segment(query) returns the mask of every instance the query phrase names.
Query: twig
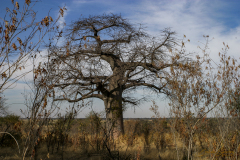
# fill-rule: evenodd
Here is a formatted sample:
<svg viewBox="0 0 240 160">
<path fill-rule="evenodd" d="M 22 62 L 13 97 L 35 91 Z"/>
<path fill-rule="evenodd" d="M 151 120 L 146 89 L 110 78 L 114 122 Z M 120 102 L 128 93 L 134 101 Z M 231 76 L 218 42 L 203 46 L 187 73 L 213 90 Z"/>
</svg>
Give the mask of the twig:
<svg viewBox="0 0 240 160">
<path fill-rule="evenodd" d="M 15 141 L 18 147 L 19 153 L 20 155 L 20 150 L 19 145 L 17 141 L 14 137 L 15 136 L 13 136 L 8 132 L 0 132 L 0 134 L 5 134 L 5 133 L 10 135 Z"/>
</svg>

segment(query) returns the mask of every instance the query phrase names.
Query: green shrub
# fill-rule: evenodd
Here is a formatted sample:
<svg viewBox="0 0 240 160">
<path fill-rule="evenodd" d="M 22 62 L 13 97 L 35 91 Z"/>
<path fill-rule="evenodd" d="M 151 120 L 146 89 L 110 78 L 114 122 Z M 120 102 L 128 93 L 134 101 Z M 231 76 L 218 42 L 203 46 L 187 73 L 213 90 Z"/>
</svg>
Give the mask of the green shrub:
<svg viewBox="0 0 240 160">
<path fill-rule="evenodd" d="M 22 134 L 21 133 L 21 127 L 22 123 L 19 118 L 21 117 L 14 115 L 8 115 L 4 117 L 0 117 L 0 131 L 3 132 L 7 132 L 11 134 L 17 141 L 21 139 Z M 0 135 L 0 146 L 10 146 L 15 145 L 15 140 L 8 134 L 3 133 L 1 134 Z"/>
</svg>

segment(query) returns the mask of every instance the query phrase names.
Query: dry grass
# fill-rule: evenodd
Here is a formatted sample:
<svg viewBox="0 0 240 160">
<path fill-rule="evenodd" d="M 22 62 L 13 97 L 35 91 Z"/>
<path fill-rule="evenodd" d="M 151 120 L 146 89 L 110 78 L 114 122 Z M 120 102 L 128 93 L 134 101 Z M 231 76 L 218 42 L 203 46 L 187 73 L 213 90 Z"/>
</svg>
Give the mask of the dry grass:
<svg viewBox="0 0 240 160">
<path fill-rule="evenodd" d="M 176 140 L 176 144 L 175 143 L 173 134 L 169 128 L 169 124 L 163 130 L 163 126 L 150 125 L 153 121 L 146 122 L 139 120 L 130 120 L 124 121 L 126 134 L 111 142 L 109 141 L 104 144 L 104 139 L 106 138 L 102 129 L 100 129 L 97 135 L 95 126 L 86 120 L 75 120 L 68 132 L 62 132 L 67 136 L 59 146 L 60 138 L 57 134 L 60 132 L 54 132 L 55 127 L 57 120 L 53 120 L 49 126 L 44 126 L 41 135 L 41 140 L 38 145 L 37 153 L 34 155 L 39 159 L 47 159 L 51 160 L 64 159 L 97 159 L 106 159 L 109 155 L 107 148 L 111 150 L 111 154 L 115 151 L 120 154 L 120 159 L 137 160 L 149 160 L 147 159 L 159 160 L 159 156 L 163 160 L 176 160 L 178 155 L 181 160 L 184 156 L 183 153 L 186 153 L 186 147 L 180 133 L 175 132 Z M 216 149 L 216 144 L 220 137 L 218 134 L 213 135 L 204 131 L 201 134 L 199 133 L 195 135 L 193 140 L 195 144 L 194 147 L 193 158 L 201 160 L 206 159 L 210 159 L 211 153 L 215 153 Z M 20 154 L 19 154 L 16 146 L 12 145 L 11 147 L 0 147 L 0 159 L 7 160 L 18 160 L 22 159 Z M 23 122 L 21 132 L 22 138 L 19 142 L 21 145 L 26 135 L 26 121 Z M 48 137 L 50 132 L 55 133 L 51 135 L 57 138 L 49 144 L 51 146 L 47 146 Z M 155 145 L 160 141 L 163 145 L 160 147 Z M 146 131 L 146 125 L 150 131 L 148 135 Z M 221 154 L 217 154 L 215 158 L 221 158 Z M 26 159 L 30 159 L 30 152 Z M 160 127 L 161 130 L 157 130 L 156 127 Z M 176 145 L 178 150 L 178 154 L 177 155 Z M 158 138 L 163 135 L 163 138 Z M 224 151 L 219 150 L 219 153 Z M 240 145 L 238 149 L 240 152 Z M 201 138 L 197 137 L 201 135 Z M 202 148 L 205 147 L 205 150 Z"/>
</svg>

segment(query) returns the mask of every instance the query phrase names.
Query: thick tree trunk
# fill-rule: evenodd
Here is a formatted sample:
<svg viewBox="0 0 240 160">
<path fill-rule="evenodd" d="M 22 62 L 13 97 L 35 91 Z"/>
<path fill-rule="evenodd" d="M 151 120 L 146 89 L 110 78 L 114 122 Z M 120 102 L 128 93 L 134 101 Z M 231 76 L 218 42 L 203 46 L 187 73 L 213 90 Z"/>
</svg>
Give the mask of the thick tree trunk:
<svg viewBox="0 0 240 160">
<path fill-rule="evenodd" d="M 118 137 L 122 134 L 124 134 L 123 117 L 122 100 L 122 91 L 120 87 L 119 90 L 114 92 L 114 97 L 116 98 L 109 97 L 105 97 L 104 101 L 106 113 L 106 124 L 107 134 L 111 137 L 109 138 L 114 138 L 114 139 Z"/>
</svg>

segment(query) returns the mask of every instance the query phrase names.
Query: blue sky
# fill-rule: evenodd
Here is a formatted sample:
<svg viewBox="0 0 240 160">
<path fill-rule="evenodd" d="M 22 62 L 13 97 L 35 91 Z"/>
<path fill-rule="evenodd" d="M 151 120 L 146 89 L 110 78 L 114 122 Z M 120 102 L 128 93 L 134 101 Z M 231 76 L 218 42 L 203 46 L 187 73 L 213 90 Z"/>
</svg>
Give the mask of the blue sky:
<svg viewBox="0 0 240 160">
<path fill-rule="evenodd" d="M 238 59 L 240 52 L 240 1 L 236 0 L 40 0 L 34 8 L 37 13 L 38 18 L 41 19 L 50 13 L 51 16 L 55 18 L 58 16 L 59 7 L 65 6 L 67 9 L 65 16 L 60 19 L 59 23 L 69 25 L 80 17 L 87 17 L 90 15 L 99 15 L 112 13 L 115 14 L 120 14 L 132 23 L 136 25 L 142 24 L 146 27 L 146 31 L 150 34 L 156 36 L 160 35 L 160 31 L 168 27 L 177 32 L 177 36 L 180 40 L 185 35 L 192 41 L 186 45 L 187 51 L 201 54 L 201 51 L 196 46 L 202 46 L 205 41 L 202 35 L 209 35 L 211 40 L 209 43 L 209 52 L 212 59 L 217 59 L 218 52 L 221 50 L 223 41 L 230 46 L 229 54 Z M 25 86 L 27 90 L 27 86 L 21 83 L 17 83 L 14 88 L 5 92 L 5 94 L 12 112 L 20 115 L 20 108 L 24 110 L 23 99 L 22 93 Z M 148 110 L 152 102 L 147 102 L 139 106 L 141 107 L 136 109 L 135 114 L 131 108 L 124 113 L 124 117 L 145 118 L 154 115 Z M 160 108 L 161 116 L 168 116 L 168 111 L 167 102 L 160 100 L 153 95 Z M 6 7 L 11 8 L 11 0 L 1 0 L 0 11 L 0 17 L 4 16 Z M 103 111 L 103 102 L 95 101 L 93 108 L 98 111 Z M 83 118 L 90 110 L 86 109 L 78 115 Z M 145 95 L 144 91 L 139 91 L 136 96 L 143 96 Z M 20 5 L 23 4 L 24 0 L 19 0 Z M 26 79 L 31 80 L 31 75 Z"/>
</svg>

